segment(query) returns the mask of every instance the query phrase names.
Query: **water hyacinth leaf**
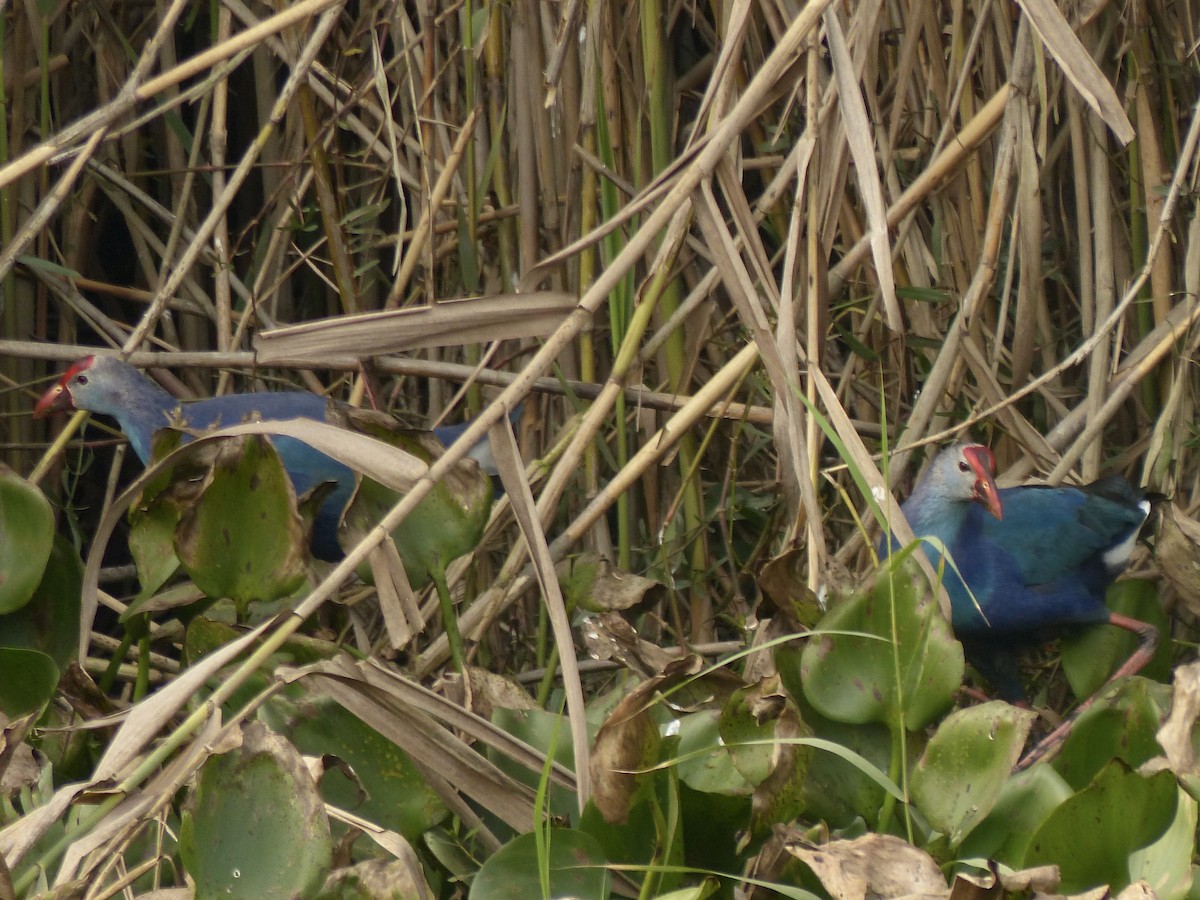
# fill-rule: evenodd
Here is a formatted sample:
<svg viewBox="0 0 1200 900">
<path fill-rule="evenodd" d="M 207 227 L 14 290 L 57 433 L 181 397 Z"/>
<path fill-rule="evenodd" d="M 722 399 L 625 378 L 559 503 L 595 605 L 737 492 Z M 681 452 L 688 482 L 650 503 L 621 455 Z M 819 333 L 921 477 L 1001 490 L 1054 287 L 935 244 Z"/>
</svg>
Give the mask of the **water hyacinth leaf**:
<svg viewBox="0 0 1200 900">
<path fill-rule="evenodd" d="M 720 889 L 720 882 L 712 877 L 707 877 L 701 885 L 680 889 L 663 894 L 657 894 L 657 900 L 706 900 Z"/>
<path fill-rule="evenodd" d="M 491 718 L 492 723 L 507 733 L 540 751 L 568 770 L 573 770 L 574 762 L 573 744 L 568 724 L 562 714 L 538 708 L 524 709 L 493 707 Z M 541 782 L 543 772 L 520 762 L 490 744 L 486 750 L 487 759 L 515 781 L 536 790 Z M 551 814 L 567 818 L 578 811 L 577 795 L 555 779 L 548 786 L 547 805 Z"/>
<path fill-rule="evenodd" d="M 409 573 L 417 570 L 427 581 L 429 576 L 445 569 L 455 559 L 474 550 L 479 544 L 490 513 L 494 492 L 490 478 L 472 461 L 467 460 L 459 467 L 469 472 L 439 483 L 413 512 L 393 531 L 393 538 Z"/>
<path fill-rule="evenodd" d="M 776 824 L 792 821 L 804 811 L 806 802 L 805 785 L 814 750 L 800 741 L 811 737 L 812 730 L 800 717 L 793 704 L 784 707 L 775 724 L 774 733 L 775 742 L 769 774 L 755 787 L 752 798 L 752 812 L 750 826 L 739 847 L 743 849 L 755 837 L 762 837 Z"/>
<path fill-rule="evenodd" d="M 333 658 L 345 650 L 341 646 L 305 635 L 294 634 L 274 653 L 264 660 L 259 670 L 249 675 L 241 686 L 234 690 L 225 705 L 226 712 L 232 713 L 240 708 L 268 686 L 280 666 L 301 666 Z M 194 665 L 204 657 L 242 636 L 245 631 L 203 615 L 197 615 L 188 622 L 183 644 L 184 658 L 189 666 Z M 277 732 L 285 733 L 287 709 L 277 710 L 285 701 L 274 696 L 262 709 L 262 719 Z M 289 684 L 281 692 L 283 696 L 294 699 L 302 697 L 305 689 Z"/>
<path fill-rule="evenodd" d="M 785 617 L 789 627 L 795 630 L 813 628 L 824 613 L 823 604 L 808 585 L 805 575 L 807 563 L 807 554 L 803 548 L 792 548 L 766 562 L 757 575 L 759 587 Z"/>
<path fill-rule="evenodd" d="M 272 444 L 261 436 L 249 435 L 220 442 L 207 481 L 195 502 L 183 512 L 175 539 L 176 552 L 189 576 L 208 596 L 230 598 L 244 612 L 249 602 L 274 600 L 294 592 L 305 581 L 308 540 L 291 482 Z"/>
<path fill-rule="evenodd" d="M 592 801 L 588 803 L 580 816 L 579 829 L 595 838 L 609 862 L 616 865 L 643 866 L 654 864 L 668 868 L 662 871 L 646 873 L 654 889 L 651 896 L 683 883 L 683 874 L 679 871 L 670 871 L 670 867 L 684 867 L 684 835 L 687 825 L 682 812 L 678 783 L 669 769 L 662 769 L 654 773 L 654 790 L 641 793 L 624 823 L 609 824 Z M 704 819 L 707 825 L 716 826 L 711 816 Z M 736 830 L 737 825 L 733 825 L 726 834 Z"/>
<path fill-rule="evenodd" d="M 890 730 L 882 724 L 851 725 L 835 721 L 822 716 L 802 701 L 800 705 L 804 721 L 813 729 L 815 738 L 827 742 L 813 752 L 804 784 L 805 808 L 813 818 L 825 821 L 835 828 L 847 827 L 858 816 L 871 823 L 878 815 L 888 790 L 863 769 L 872 765 L 877 772 L 886 772 L 891 759 L 893 742 Z M 907 735 L 910 759 L 920 755 L 919 735 Z M 831 752 L 833 747 L 841 748 L 845 754 Z"/>
<path fill-rule="evenodd" d="M 137 569 L 142 596 L 150 597 L 178 570 L 180 563 L 175 551 L 175 534 L 180 518 L 180 510 L 177 505 L 164 499 L 151 502 L 144 506 L 134 505 L 129 512 L 130 529 L 129 547 Z"/>
<path fill-rule="evenodd" d="M 183 646 L 185 659 L 189 665 L 196 663 L 206 655 L 238 637 L 242 633 L 231 625 L 202 616 L 198 616 L 188 623 Z"/>
<path fill-rule="evenodd" d="M 1170 687 L 1135 675 L 1105 689 L 1095 703 L 1081 714 L 1051 765 L 1076 791 L 1085 788 L 1101 769 L 1113 759 L 1120 759 L 1134 769 L 1162 752 L 1156 735 L 1170 702 Z"/>
<path fill-rule="evenodd" d="M 418 591 L 455 559 L 473 550 L 479 543 L 491 509 L 494 491 L 491 479 L 474 460 L 467 459 L 455 466 L 430 492 L 392 533 L 412 588 Z M 351 550 L 394 507 L 401 497 L 400 493 L 363 476 L 347 508 L 339 533 L 339 541 L 344 550 Z M 351 420 L 354 425 L 426 462 L 436 459 L 445 450 L 432 434 L 402 429 L 388 418 L 387 422 L 359 414 Z"/>
<path fill-rule="evenodd" d="M 793 820 L 804 808 L 804 786 L 812 753 L 812 749 L 796 741 L 813 735 L 795 705 L 783 691 L 778 676 L 772 676 L 755 685 L 736 690 L 723 707 L 718 724 L 719 736 L 734 765 L 745 780 L 753 786 L 751 827 L 746 838 L 764 833 L 773 823 Z"/>
<path fill-rule="evenodd" d="M 1052 811 L 1074 794 L 1073 790 L 1051 766 L 1042 762 L 1014 776 L 1004 784 L 989 813 L 964 839 L 959 849 L 959 857 L 995 860 L 1015 870 L 1023 868 L 1027 851 L 1033 836 Z"/>
<path fill-rule="evenodd" d="M 947 835 L 952 846 L 956 846 L 968 831 L 987 816 L 1008 780 L 1012 768 L 1018 759 L 1035 716 L 1032 711 L 1018 709 L 1003 701 L 996 701 L 954 712 L 941 723 L 916 766 L 911 779 L 912 797 L 932 827 Z"/>
<path fill-rule="evenodd" d="M 770 741 L 775 737 L 776 725 L 786 710 L 789 700 L 780 690 L 779 679 L 774 677 L 757 684 L 735 691 L 723 708 L 718 722 L 719 734 L 736 768 L 750 784 L 757 785 L 763 782 L 771 772 L 774 749 Z"/>
<path fill-rule="evenodd" d="M 663 698 L 668 709 L 676 713 L 686 713 L 702 709 L 720 710 L 726 705 L 734 692 L 746 686 L 744 680 L 725 666 L 711 668 L 701 656 L 691 654 L 674 659 L 663 668 L 663 676 L 668 679 L 663 688 Z"/>
<path fill-rule="evenodd" d="M 963 677 L 963 651 L 940 612 L 933 593 L 916 564 L 906 555 L 894 555 L 880 570 L 872 587 L 843 600 L 822 619 L 816 636 L 806 645 L 801 658 L 801 677 L 806 698 L 818 712 L 831 719 L 852 724 L 903 722 L 908 731 L 920 730 L 949 708 Z"/>
<path fill-rule="evenodd" d="M 36 650 L 0 647 L 0 710 L 9 720 L 40 711 L 53 696 L 59 681 L 60 672 L 54 661 L 46 654 Z"/>
<path fill-rule="evenodd" d="M 129 547 L 135 563 L 141 588 L 139 601 L 152 596 L 179 569 L 179 561 L 175 551 L 175 534 L 183 509 L 193 503 L 205 480 L 211 461 L 211 453 L 204 454 L 193 452 L 164 466 L 161 461 L 181 445 L 184 435 L 178 430 L 163 427 L 153 434 L 151 449 L 152 473 L 128 511 L 127 518 L 130 526 Z"/>
<path fill-rule="evenodd" d="M 198 616 L 191 620 L 184 635 L 184 657 L 190 666 L 206 656 L 245 633 L 223 622 L 218 622 L 205 616 Z M 289 664 L 290 660 L 278 653 L 263 661 L 263 667 L 252 673 L 233 692 L 224 706 L 227 715 L 231 715 L 268 687 L 276 666 Z M 208 683 L 208 689 L 215 689 L 222 676 L 218 675 Z"/>
<path fill-rule="evenodd" d="M 1146 847 L 1131 854 L 1129 862 L 1129 872 L 1133 880 L 1147 882 L 1157 898 L 1178 898 L 1195 896 L 1195 888 L 1192 861 L 1197 822 L 1197 801 L 1182 789 L 1178 794 L 1176 816 L 1161 837 Z"/>
<path fill-rule="evenodd" d="M 81 589 L 83 578 L 83 565 L 75 548 L 66 538 L 55 534 L 47 566 L 31 601 L 16 611 L 0 617 L 0 646 L 39 651 L 52 659 L 60 674 L 77 656 L 80 622 Z"/>
<path fill-rule="evenodd" d="M 793 820 L 804 808 L 806 778 L 812 754 L 811 748 L 797 741 L 812 737 L 812 729 L 802 720 L 799 710 L 783 691 L 778 676 L 772 676 L 757 684 L 735 691 L 722 709 L 718 725 L 720 738 L 734 765 L 745 780 L 753 786 L 751 826 L 747 838 L 764 833 L 774 823 Z"/>
<path fill-rule="evenodd" d="M 1131 883 L 1130 856 L 1158 839 L 1175 818 L 1178 790 L 1173 774 L 1165 770 L 1149 776 L 1128 770 L 1120 761 L 1114 761 L 1099 774 L 1093 783 L 1054 809 L 1033 836 L 1025 862 L 1027 866 L 1058 864 L 1061 875 L 1060 893 L 1071 894 L 1106 885 L 1115 894 Z"/>
<path fill-rule="evenodd" d="M 1104 684 L 1114 671 L 1128 659 L 1137 648 L 1139 638 L 1128 630 L 1111 626 L 1099 626 L 1086 629 L 1062 640 L 1062 667 L 1076 697 L 1083 698 L 1090 696 Z M 1106 595 L 1106 605 L 1112 611 L 1155 626 L 1161 635 L 1169 634 L 1169 623 L 1159 600 L 1155 583 L 1146 579 L 1127 579 L 1112 585 Z M 1156 653 L 1139 674 L 1159 680 L 1170 678 L 1173 646 L 1169 640 L 1160 640 Z"/>
<path fill-rule="evenodd" d="M 143 592 L 121 613 L 120 620 L 123 624 L 131 625 L 138 618 L 152 617 L 156 614 L 170 611 L 183 622 L 187 622 L 194 616 L 211 608 L 217 601 L 209 597 L 191 582 L 185 580 L 149 595 Z"/>
<path fill-rule="evenodd" d="M 297 704 L 277 697 L 271 711 L 276 715 L 283 714 L 280 724 L 300 752 L 309 756 L 337 756 L 353 770 L 354 780 L 339 769 L 328 769 L 320 783 L 321 793 L 327 802 L 413 840 L 448 816 L 448 809 L 404 751 L 334 701 L 311 694 Z"/>
<path fill-rule="evenodd" d="M 739 795 L 695 791 L 681 781 L 677 781 L 680 808 L 679 819 L 683 827 L 682 840 L 686 864 L 699 869 L 727 872 L 737 871 L 739 864 L 745 861 L 745 855 L 731 838 L 744 831 L 751 812 L 751 795 Z"/>
<path fill-rule="evenodd" d="M 241 747 L 210 757 L 204 764 L 184 809 L 180 833 L 180 847 L 183 863 L 196 886 L 196 897 L 237 896 L 273 900 L 312 895 L 321 884 L 332 861 L 332 843 L 323 801 L 297 750 L 258 722 L 243 729 Z"/>
<path fill-rule="evenodd" d="M 546 847 L 540 849 L 537 835 L 530 833 L 519 835 L 487 859 L 472 882 L 468 896 L 469 900 L 522 900 L 545 896 L 539 875 L 543 862 L 549 870 L 549 897 L 601 898 L 609 896 L 611 881 L 601 848 L 590 835 L 572 829 L 551 829 L 546 836 Z"/>
<path fill-rule="evenodd" d="M 49 502 L 39 488 L 31 484 L 4 465 L 0 463 L 0 614 L 12 612 L 21 608 L 31 599 L 41 579 L 51 552 L 54 532 L 54 516 Z"/>
<path fill-rule="evenodd" d="M 702 710 L 679 718 L 678 773 L 680 780 L 694 790 L 703 793 L 735 795 L 749 795 L 753 787 L 736 768 L 730 755 L 722 744 L 719 729 L 719 713 L 709 710 Z"/>
<path fill-rule="evenodd" d="M 182 501 L 192 496 L 198 488 L 203 475 L 211 465 L 213 448 L 195 450 L 163 466 L 162 461 L 182 445 L 185 437 L 182 431 L 172 428 L 162 428 L 154 432 L 151 441 L 151 463 L 156 469 L 143 486 L 141 495 L 131 508 L 150 503 L 169 490 Z"/>
</svg>

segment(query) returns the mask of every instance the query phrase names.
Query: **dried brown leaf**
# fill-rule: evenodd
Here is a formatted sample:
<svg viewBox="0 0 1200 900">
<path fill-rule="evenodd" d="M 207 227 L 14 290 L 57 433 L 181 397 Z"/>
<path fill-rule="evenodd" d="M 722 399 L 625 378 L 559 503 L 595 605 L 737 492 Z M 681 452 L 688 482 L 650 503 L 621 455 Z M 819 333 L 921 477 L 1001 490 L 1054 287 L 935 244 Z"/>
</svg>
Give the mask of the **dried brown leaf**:
<svg viewBox="0 0 1200 900">
<path fill-rule="evenodd" d="M 1122 144 L 1128 144 L 1135 136 L 1135 132 L 1113 87 L 1078 38 L 1057 5 L 1051 0 L 1017 0 L 1029 17 L 1047 49 L 1090 107 L 1098 113 Z"/>
<path fill-rule="evenodd" d="M 657 724 L 649 713 L 655 695 L 668 679 L 661 677 L 644 682 L 624 697 L 612 711 L 598 732 L 591 754 L 591 773 L 592 799 L 606 821 L 612 824 L 626 823 L 638 789 L 654 775 L 640 771 L 655 762 L 660 741 Z"/>
<path fill-rule="evenodd" d="M 950 894 L 937 862 L 925 852 L 892 835 L 869 834 L 857 839 L 834 841 L 818 846 L 801 842 L 788 843 L 787 850 L 810 867 L 834 900 L 875 900 L 884 898 L 918 900 L 941 900 Z"/>
<path fill-rule="evenodd" d="M 1169 581 L 1181 600 L 1193 616 L 1200 616 L 1200 523 L 1187 516 L 1176 503 L 1163 505 L 1160 527 L 1155 545 L 1155 557 L 1163 574 Z"/>
<path fill-rule="evenodd" d="M 1166 718 L 1155 737 L 1163 748 L 1172 769 L 1179 776 L 1200 776 L 1200 772 L 1192 739 L 1195 724 L 1200 716 L 1200 662 L 1194 662 L 1175 669 L 1171 706 Z"/>
<path fill-rule="evenodd" d="M 635 629 L 619 613 L 612 612 L 586 617 L 581 626 L 581 634 L 590 654 L 596 659 L 615 659 L 646 679 L 663 673 L 667 666 L 679 657 L 668 653 L 656 644 L 639 638 Z"/>
<path fill-rule="evenodd" d="M 553 333 L 577 304 L 576 295 L 551 291 L 534 292 L 442 301 L 427 306 L 398 310 L 390 310 L 319 320 L 262 332 L 255 337 L 254 343 L 261 362 L 309 360 L 317 362 L 331 354 L 347 353 L 363 357 L 430 347 L 455 346 L 511 339 L 541 338 Z"/>
</svg>

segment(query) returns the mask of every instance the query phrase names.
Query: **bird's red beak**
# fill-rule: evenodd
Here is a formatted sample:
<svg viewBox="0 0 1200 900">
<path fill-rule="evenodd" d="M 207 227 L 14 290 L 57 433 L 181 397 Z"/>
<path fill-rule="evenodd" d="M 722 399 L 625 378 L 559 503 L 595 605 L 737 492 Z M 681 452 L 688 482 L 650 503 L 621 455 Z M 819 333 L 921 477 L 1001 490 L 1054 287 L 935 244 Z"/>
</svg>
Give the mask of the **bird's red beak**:
<svg viewBox="0 0 1200 900">
<path fill-rule="evenodd" d="M 95 356 L 87 356 L 70 366 L 54 385 L 44 393 L 35 406 L 33 415 L 36 419 L 47 416 L 54 412 L 77 409 L 68 386 L 73 378 L 79 373 L 90 368 L 95 361 Z"/>
<path fill-rule="evenodd" d="M 74 405 L 69 391 L 66 386 L 65 379 L 61 379 L 45 392 L 34 407 L 34 418 L 41 418 L 57 411 L 74 409 Z"/>
<path fill-rule="evenodd" d="M 983 504 L 998 520 L 1003 519 L 1003 508 L 994 478 L 995 462 L 992 452 L 986 446 L 974 445 L 963 448 L 963 454 L 976 474 L 973 499 Z"/>
</svg>

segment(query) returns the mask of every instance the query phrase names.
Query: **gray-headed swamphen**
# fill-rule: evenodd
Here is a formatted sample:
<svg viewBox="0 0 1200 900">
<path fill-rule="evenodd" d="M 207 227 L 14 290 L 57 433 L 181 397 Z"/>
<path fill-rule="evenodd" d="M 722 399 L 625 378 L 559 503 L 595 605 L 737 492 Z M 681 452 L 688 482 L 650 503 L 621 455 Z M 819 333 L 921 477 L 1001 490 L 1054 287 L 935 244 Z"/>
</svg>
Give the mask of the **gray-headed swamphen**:
<svg viewBox="0 0 1200 900">
<path fill-rule="evenodd" d="M 267 422 L 301 418 L 328 422 L 331 400 L 312 393 L 299 391 L 234 394 L 182 403 L 126 362 L 112 356 L 89 356 L 73 364 L 36 404 L 34 416 L 44 416 L 56 410 L 80 409 L 113 417 L 143 464 L 150 460 L 153 433 L 175 423 L 199 430 L 235 425 L 254 415 Z M 354 473 L 346 466 L 297 439 L 279 435 L 271 438 L 298 496 L 328 481 L 335 485 L 323 501 L 313 524 L 311 551 L 316 558 L 334 562 L 344 556 L 338 541 L 338 522 L 354 490 Z M 470 452 L 487 472 L 496 472 L 486 440 Z M 447 446 L 459 437 L 463 426 L 446 426 L 433 432 Z"/>
<path fill-rule="evenodd" d="M 1005 700 L 1020 702 L 1024 697 L 1014 659 L 1018 648 L 1043 640 L 1065 625 L 1111 624 L 1135 633 L 1141 641 L 1136 651 L 1111 678 L 1137 673 L 1152 658 L 1159 636 L 1155 626 L 1109 611 L 1104 602 L 1106 589 L 1125 567 L 1151 506 L 1144 493 L 1118 475 L 1079 487 L 1024 486 L 998 489 L 995 482 L 995 460 L 988 447 L 959 443 L 944 449 L 933 461 L 901 508 L 918 538 L 929 535 L 942 541 L 959 571 L 945 564 L 943 578 L 951 603 L 953 628 L 969 659 Z M 925 551 L 937 570 L 942 555 L 926 544 Z"/>
</svg>

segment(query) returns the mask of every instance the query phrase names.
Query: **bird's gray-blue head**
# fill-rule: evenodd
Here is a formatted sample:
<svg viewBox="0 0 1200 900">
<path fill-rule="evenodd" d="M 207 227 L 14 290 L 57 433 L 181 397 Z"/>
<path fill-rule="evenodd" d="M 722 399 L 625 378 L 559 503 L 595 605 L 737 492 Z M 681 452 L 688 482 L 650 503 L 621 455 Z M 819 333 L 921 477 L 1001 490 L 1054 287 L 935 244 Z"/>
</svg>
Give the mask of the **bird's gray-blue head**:
<svg viewBox="0 0 1200 900">
<path fill-rule="evenodd" d="M 82 410 L 119 417 L 145 405 L 148 400 L 153 400 L 155 405 L 161 405 L 160 398 L 166 394 L 130 365 L 113 356 L 88 356 L 73 364 L 39 400 L 34 409 L 34 417 L 42 417 L 61 410 Z"/>
<path fill-rule="evenodd" d="M 990 449 L 980 444 L 961 443 L 945 448 L 932 462 L 912 495 L 924 502 L 933 504 L 976 502 L 981 503 L 998 519 L 1003 519 L 1003 510 L 995 480 L 995 459 Z"/>
</svg>

